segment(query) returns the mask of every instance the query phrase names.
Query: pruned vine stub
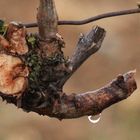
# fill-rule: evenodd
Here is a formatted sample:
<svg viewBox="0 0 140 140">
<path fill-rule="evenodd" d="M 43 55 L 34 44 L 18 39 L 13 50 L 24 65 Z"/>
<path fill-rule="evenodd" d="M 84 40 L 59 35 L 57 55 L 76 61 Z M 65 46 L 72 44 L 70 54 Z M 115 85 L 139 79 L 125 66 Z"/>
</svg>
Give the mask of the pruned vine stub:
<svg viewBox="0 0 140 140">
<path fill-rule="evenodd" d="M 137 87 L 136 82 L 134 76 L 135 71 L 131 71 L 123 75 L 120 75 L 110 83 L 98 90 L 79 94 L 74 94 L 68 95 L 63 91 L 63 87 L 66 82 L 73 74 L 88 58 L 99 50 L 106 35 L 106 31 L 102 28 L 98 26 L 93 27 L 90 32 L 80 37 L 75 50 L 72 56 L 68 58 L 68 57 L 64 55 L 63 50 L 65 46 L 65 42 L 61 36 L 58 32 L 58 17 L 55 5 L 53 0 L 40 0 L 40 4 L 37 15 L 37 20 L 39 32 L 35 34 L 28 33 L 26 27 L 22 24 L 15 22 L 7 23 L 1 20 L 0 23 L 0 96 L 9 103 L 13 104 L 27 112 L 33 111 L 41 115 L 46 115 L 51 117 L 55 117 L 61 120 L 62 119 L 78 118 L 87 115 L 95 115 L 100 113 L 106 108 L 113 104 L 125 99 L 131 95 Z"/>
</svg>

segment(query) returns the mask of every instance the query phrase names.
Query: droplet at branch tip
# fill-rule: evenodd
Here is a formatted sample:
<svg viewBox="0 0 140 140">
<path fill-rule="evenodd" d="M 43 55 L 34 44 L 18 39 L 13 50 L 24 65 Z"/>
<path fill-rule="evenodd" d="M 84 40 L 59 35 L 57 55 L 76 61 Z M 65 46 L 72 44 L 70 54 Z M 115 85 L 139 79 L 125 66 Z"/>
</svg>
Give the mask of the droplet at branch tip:
<svg viewBox="0 0 140 140">
<path fill-rule="evenodd" d="M 92 123 L 95 124 L 99 122 L 101 118 L 101 113 L 100 113 L 98 118 L 97 119 L 93 119 L 91 118 L 95 116 L 88 116 L 88 120 Z"/>
</svg>

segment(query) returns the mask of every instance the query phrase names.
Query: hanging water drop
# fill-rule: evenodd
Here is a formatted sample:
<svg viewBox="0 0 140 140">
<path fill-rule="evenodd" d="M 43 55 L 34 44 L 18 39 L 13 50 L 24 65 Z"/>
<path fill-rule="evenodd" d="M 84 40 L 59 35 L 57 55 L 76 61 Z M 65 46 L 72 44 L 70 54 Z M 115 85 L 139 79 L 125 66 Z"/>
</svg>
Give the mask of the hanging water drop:
<svg viewBox="0 0 140 140">
<path fill-rule="evenodd" d="M 92 123 L 95 124 L 99 122 L 101 117 L 101 113 L 100 113 L 98 118 L 97 119 L 93 119 L 91 118 L 95 116 L 88 116 L 88 120 Z"/>
</svg>

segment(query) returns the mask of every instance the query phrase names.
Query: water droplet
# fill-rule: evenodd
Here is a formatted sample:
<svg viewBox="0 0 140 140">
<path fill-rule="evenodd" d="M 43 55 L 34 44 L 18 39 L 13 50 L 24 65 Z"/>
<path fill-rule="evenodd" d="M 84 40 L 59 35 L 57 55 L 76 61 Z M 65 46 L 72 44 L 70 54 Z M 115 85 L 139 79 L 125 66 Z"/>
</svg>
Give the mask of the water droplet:
<svg viewBox="0 0 140 140">
<path fill-rule="evenodd" d="M 96 119 L 93 118 L 94 116 L 88 116 L 88 120 L 92 123 L 95 124 L 99 122 L 101 117 L 101 113 L 99 114 L 99 117 Z M 92 118 L 93 118 L 93 119 Z"/>
</svg>

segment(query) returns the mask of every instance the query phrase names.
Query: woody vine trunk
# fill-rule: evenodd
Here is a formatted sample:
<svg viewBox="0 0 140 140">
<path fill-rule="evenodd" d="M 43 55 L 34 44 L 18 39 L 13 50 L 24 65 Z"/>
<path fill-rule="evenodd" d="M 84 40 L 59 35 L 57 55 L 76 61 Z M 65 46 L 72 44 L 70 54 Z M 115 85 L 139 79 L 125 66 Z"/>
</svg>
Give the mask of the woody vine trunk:
<svg viewBox="0 0 140 140">
<path fill-rule="evenodd" d="M 61 36 L 58 32 L 58 17 L 54 2 L 53 0 L 40 0 L 40 5 L 38 9 L 37 17 L 39 33 L 37 34 L 27 34 L 25 27 L 20 24 L 14 23 L 6 24 L 2 22 L 1 26 L 0 39 L 0 47 L 1 45 L 0 54 L 1 59 L 0 62 L 1 68 L 0 76 L 1 74 L 0 82 L 0 96 L 9 103 L 14 103 L 17 107 L 21 108 L 27 112 L 33 111 L 38 113 L 41 115 L 47 115 L 51 117 L 55 117 L 59 119 L 65 119 L 76 118 L 87 115 L 94 115 L 98 114 L 111 105 L 129 97 L 137 87 L 134 77 L 134 71 L 129 72 L 123 75 L 119 75 L 118 77 L 108 84 L 102 88 L 95 91 L 85 93 L 68 95 L 63 91 L 63 87 L 65 83 L 80 66 L 93 54 L 97 52 L 100 48 L 104 39 L 106 32 L 104 29 L 98 26 L 94 26 L 90 32 L 85 35 L 80 36 L 80 37 L 75 50 L 72 56 L 68 59 L 64 55 L 62 50 L 65 46 L 65 42 Z"/>
</svg>

